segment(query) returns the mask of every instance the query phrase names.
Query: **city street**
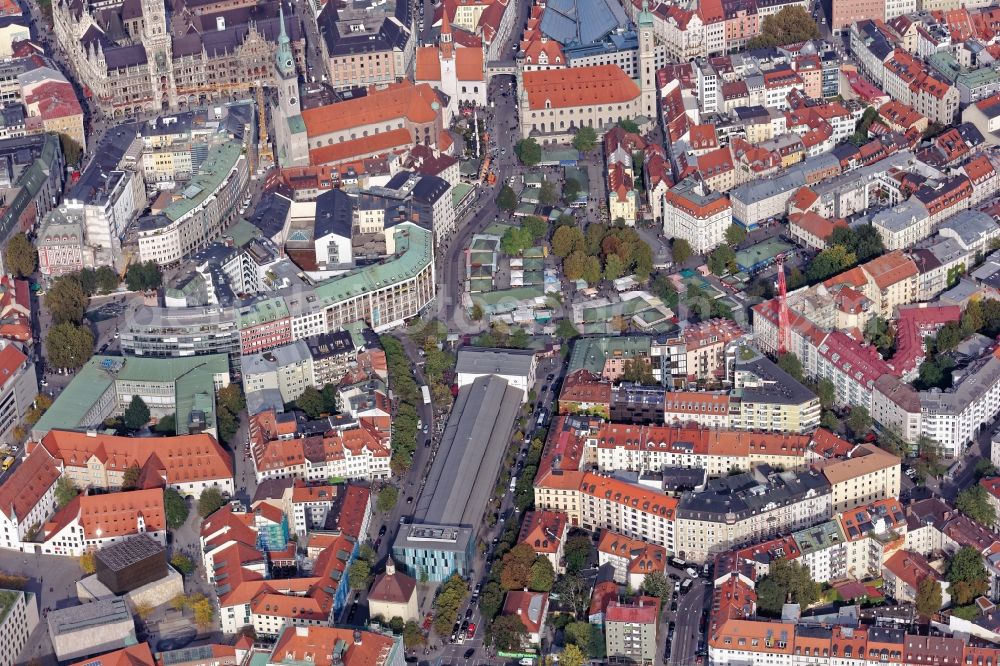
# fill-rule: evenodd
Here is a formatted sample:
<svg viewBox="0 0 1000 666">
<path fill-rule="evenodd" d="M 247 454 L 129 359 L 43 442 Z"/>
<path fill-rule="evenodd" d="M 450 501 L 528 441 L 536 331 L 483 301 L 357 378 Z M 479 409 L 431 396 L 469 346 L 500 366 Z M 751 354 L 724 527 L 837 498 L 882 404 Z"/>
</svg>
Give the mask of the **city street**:
<svg viewBox="0 0 1000 666">
<path fill-rule="evenodd" d="M 695 580 L 691 587 L 678 603 L 677 617 L 674 637 L 671 643 L 671 651 L 669 663 L 673 666 L 690 666 L 695 663 L 695 657 L 698 650 L 701 632 L 700 625 L 703 611 L 707 606 L 711 592 L 711 587 L 709 581 L 702 578 Z"/>
</svg>

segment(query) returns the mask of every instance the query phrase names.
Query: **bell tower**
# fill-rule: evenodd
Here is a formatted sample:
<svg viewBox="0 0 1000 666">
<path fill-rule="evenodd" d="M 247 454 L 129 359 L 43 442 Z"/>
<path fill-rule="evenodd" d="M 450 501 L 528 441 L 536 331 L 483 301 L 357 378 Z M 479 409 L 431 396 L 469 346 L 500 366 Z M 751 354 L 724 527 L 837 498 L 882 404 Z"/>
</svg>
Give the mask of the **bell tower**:
<svg viewBox="0 0 1000 666">
<path fill-rule="evenodd" d="M 637 18 L 639 38 L 639 72 L 642 112 L 653 125 L 657 120 L 655 48 L 654 25 L 652 15 L 649 10 L 648 0 L 643 0 L 642 9 Z"/>
<path fill-rule="evenodd" d="M 164 0 L 141 0 L 143 19 L 143 46 L 145 47 L 154 101 L 153 110 L 177 108 L 177 93 L 173 74 L 172 51 L 172 38 L 167 25 Z"/>
<path fill-rule="evenodd" d="M 301 113 L 299 94 L 298 76 L 290 44 L 290 40 L 287 34 L 283 10 L 283 5 L 279 5 L 280 32 L 275 57 L 275 65 L 277 73 L 277 79 L 279 110 L 283 118 L 290 118 Z"/>
</svg>

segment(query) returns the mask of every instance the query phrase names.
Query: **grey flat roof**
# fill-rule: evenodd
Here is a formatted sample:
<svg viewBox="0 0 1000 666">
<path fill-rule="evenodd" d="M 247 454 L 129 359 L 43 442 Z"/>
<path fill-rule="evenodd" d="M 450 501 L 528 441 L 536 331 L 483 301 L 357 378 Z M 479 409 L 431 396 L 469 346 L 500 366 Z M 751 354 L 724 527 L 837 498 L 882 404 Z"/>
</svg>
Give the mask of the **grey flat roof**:
<svg viewBox="0 0 1000 666">
<path fill-rule="evenodd" d="M 52 635 L 60 635 L 87 630 L 92 627 L 127 621 L 132 622 L 132 617 L 122 597 L 115 597 L 110 599 L 102 600 L 63 609 L 52 610 L 48 617 L 49 630 Z"/>
<path fill-rule="evenodd" d="M 477 379 L 460 390 L 422 493 L 418 499 L 414 513 L 414 523 L 429 525 L 477 527 L 482 524 L 486 506 L 494 488 L 502 461 L 510 441 L 510 434 L 522 400 L 523 392 L 500 377 L 490 375 Z"/>
<path fill-rule="evenodd" d="M 527 377 L 530 373 L 532 361 L 535 351 L 525 350 L 468 347 L 459 350 L 457 357 L 456 372 L 470 374 L 494 374 L 512 376 L 523 376 Z"/>
</svg>

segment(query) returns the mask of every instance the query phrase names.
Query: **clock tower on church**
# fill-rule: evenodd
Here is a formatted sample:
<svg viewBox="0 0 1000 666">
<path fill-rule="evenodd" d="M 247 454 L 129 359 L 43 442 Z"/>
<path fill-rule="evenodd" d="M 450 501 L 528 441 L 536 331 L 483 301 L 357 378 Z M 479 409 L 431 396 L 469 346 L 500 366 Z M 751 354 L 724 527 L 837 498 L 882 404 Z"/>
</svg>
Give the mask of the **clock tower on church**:
<svg viewBox="0 0 1000 666">
<path fill-rule="evenodd" d="M 151 110 L 177 108 L 177 92 L 173 74 L 172 51 L 172 37 L 167 27 L 164 0 L 141 0 L 143 20 L 143 40 L 154 98 Z"/>
<path fill-rule="evenodd" d="M 279 5 L 280 32 L 275 57 L 275 63 L 277 74 L 279 110 L 282 118 L 290 118 L 301 113 L 299 94 L 298 76 L 295 65 L 294 59 L 286 29 L 283 10 L 283 6 Z"/>
</svg>

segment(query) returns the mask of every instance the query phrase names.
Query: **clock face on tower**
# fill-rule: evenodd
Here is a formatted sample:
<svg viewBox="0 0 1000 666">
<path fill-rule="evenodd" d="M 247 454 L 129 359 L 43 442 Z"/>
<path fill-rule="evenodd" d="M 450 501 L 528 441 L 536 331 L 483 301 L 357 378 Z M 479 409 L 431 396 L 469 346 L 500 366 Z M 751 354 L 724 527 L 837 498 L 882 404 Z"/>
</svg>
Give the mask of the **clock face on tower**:
<svg viewBox="0 0 1000 666">
<path fill-rule="evenodd" d="M 291 59 L 287 59 L 285 63 L 285 67 L 290 70 L 293 66 L 293 63 Z"/>
</svg>

